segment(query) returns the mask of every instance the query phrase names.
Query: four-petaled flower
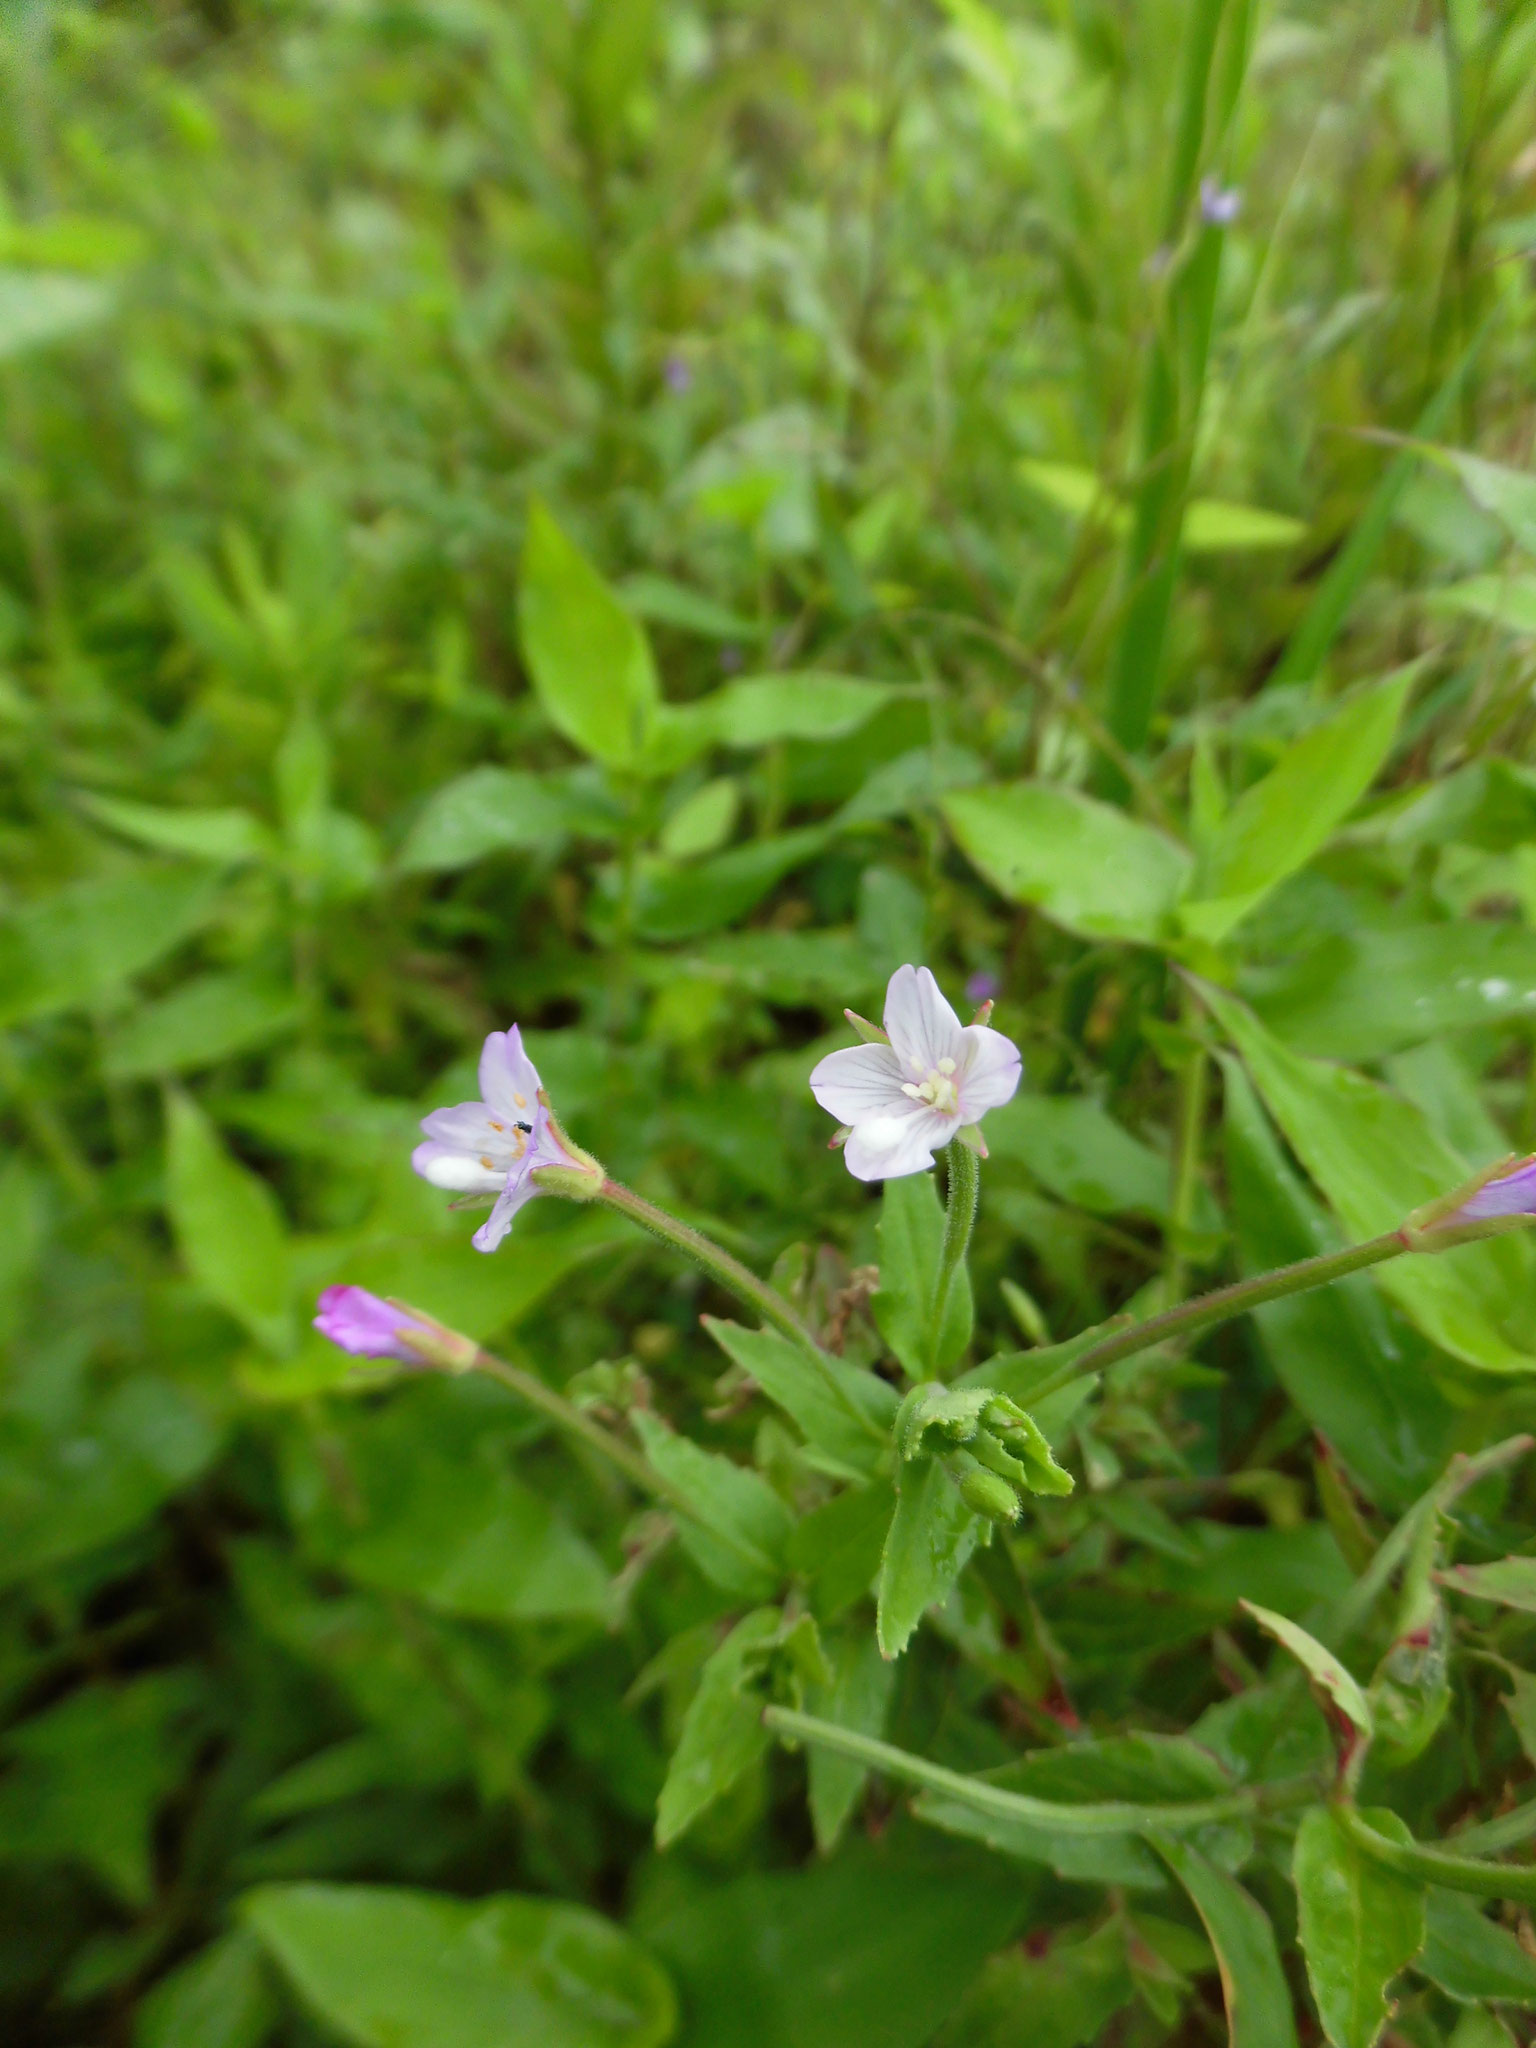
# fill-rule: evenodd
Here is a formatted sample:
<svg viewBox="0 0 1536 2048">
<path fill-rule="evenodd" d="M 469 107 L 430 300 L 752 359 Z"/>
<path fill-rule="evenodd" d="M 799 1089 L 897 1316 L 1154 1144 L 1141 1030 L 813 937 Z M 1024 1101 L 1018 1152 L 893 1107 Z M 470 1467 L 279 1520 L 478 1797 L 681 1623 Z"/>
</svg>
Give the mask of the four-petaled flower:
<svg viewBox="0 0 1536 2048">
<path fill-rule="evenodd" d="M 423 1353 L 410 1342 L 413 1336 L 429 1342 L 435 1334 L 427 1324 L 408 1314 L 403 1308 L 357 1285 L 333 1285 L 320 1294 L 314 1328 L 349 1354 L 371 1358 L 389 1358 L 411 1365 L 423 1364 Z"/>
<path fill-rule="evenodd" d="M 1021 1074 L 1021 1054 L 1011 1039 L 981 1023 L 963 1027 L 928 969 L 904 965 L 889 980 L 884 1011 L 885 1043 L 872 1043 L 833 1052 L 818 1063 L 809 1080 L 817 1102 L 850 1129 L 844 1155 L 850 1172 L 865 1181 L 896 1179 L 933 1166 L 934 1152 L 1015 1094 Z"/>
<path fill-rule="evenodd" d="M 495 1194 L 497 1199 L 486 1221 L 470 1240 L 479 1252 L 493 1252 L 506 1236 L 519 1209 L 542 1190 L 534 1177 L 539 1168 L 577 1168 L 590 1173 L 597 1164 L 568 1145 L 553 1117 L 539 1075 L 524 1050 L 517 1025 L 507 1032 L 492 1032 L 485 1041 L 478 1069 L 483 1100 L 435 1110 L 421 1121 L 427 1141 L 414 1148 L 412 1168 L 434 1186 L 461 1195 Z"/>
</svg>

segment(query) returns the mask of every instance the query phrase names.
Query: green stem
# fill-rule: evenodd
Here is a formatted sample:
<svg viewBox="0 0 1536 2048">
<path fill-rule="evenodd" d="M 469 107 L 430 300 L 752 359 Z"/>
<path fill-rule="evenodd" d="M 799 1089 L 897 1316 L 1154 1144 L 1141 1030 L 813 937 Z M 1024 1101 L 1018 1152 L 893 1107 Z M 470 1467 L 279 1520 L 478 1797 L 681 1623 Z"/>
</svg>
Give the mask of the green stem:
<svg viewBox="0 0 1536 2048">
<path fill-rule="evenodd" d="M 595 1198 L 631 1220 L 700 1266 L 725 1288 L 754 1309 L 764 1321 L 798 1344 L 820 1357 L 819 1346 L 782 1296 L 740 1261 L 704 1235 L 626 1187 L 608 1178 Z"/>
<path fill-rule="evenodd" d="M 947 1148 L 948 1180 L 945 1231 L 933 1298 L 930 1327 L 930 1355 L 937 1356 L 955 1275 L 965 1262 L 975 1222 L 979 1197 L 979 1160 L 969 1146 L 956 1139 Z"/>
<path fill-rule="evenodd" d="M 1057 1374 L 1030 1392 L 1034 1400 L 1081 1376 L 1100 1371 L 1120 1360 L 1177 1337 L 1187 1337 L 1276 1299 L 1327 1284 L 1411 1250 L 1403 1234 L 1396 1231 L 1339 1252 L 1319 1255 L 1202 1295 L 1110 1335 L 1065 1362 Z"/>
<path fill-rule="evenodd" d="M 1390 1839 L 1371 1827 L 1352 1806 L 1341 1804 L 1333 1808 L 1340 1825 L 1367 1857 L 1401 1876 L 1485 1897 L 1536 1905 L 1536 1867 L 1503 1865 L 1458 1855 L 1418 1843 L 1406 1844 Z"/>
<path fill-rule="evenodd" d="M 1198 1173 L 1207 1091 L 1208 1057 L 1203 1045 L 1194 1048 L 1180 1070 L 1178 1086 L 1178 1116 L 1171 1188 L 1167 1269 L 1167 1299 L 1170 1305 L 1178 1303 L 1186 1283 L 1184 1240 L 1192 1218 L 1199 1183 Z"/>
<path fill-rule="evenodd" d="M 764 1724 L 783 1740 L 810 1743 L 903 1782 L 956 1801 L 993 1818 L 1051 1830 L 1054 1834 L 1097 1836 L 1134 1833 L 1150 1827 L 1193 1828 L 1229 1818 L 1251 1815 L 1257 1807 L 1303 1803 L 1317 1797 L 1317 1786 L 1309 1779 L 1242 1790 L 1204 1800 L 1164 1805 L 1110 1801 L 1068 1805 L 1010 1792 L 977 1778 L 960 1774 L 879 1740 L 792 1709 L 769 1705 L 763 1712 Z"/>
<path fill-rule="evenodd" d="M 472 1368 L 496 1380 L 562 1430 L 580 1439 L 618 1470 L 638 1489 L 670 1506 L 686 1512 L 690 1506 L 685 1495 L 662 1478 L 640 1454 L 530 1372 L 480 1348 L 475 1355 Z"/>
</svg>

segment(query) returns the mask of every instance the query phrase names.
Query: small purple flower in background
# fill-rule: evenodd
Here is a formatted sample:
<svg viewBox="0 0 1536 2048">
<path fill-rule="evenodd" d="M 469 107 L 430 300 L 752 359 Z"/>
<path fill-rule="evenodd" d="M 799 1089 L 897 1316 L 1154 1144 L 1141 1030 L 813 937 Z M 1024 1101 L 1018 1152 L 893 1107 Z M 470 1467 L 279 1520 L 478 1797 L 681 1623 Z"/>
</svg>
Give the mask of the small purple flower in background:
<svg viewBox="0 0 1536 2048">
<path fill-rule="evenodd" d="M 1001 985 L 996 975 L 983 969 L 971 974 L 965 985 L 965 994 L 968 1001 L 978 1005 L 993 1002 L 999 993 Z"/>
<path fill-rule="evenodd" d="M 542 1191 L 533 1176 L 540 1167 L 567 1167 L 584 1163 L 569 1151 L 551 1115 L 539 1075 L 523 1049 L 517 1025 L 508 1031 L 491 1033 L 485 1041 L 478 1071 L 483 1100 L 435 1110 L 421 1122 L 427 1141 L 414 1148 L 412 1168 L 434 1186 L 461 1195 L 494 1194 L 498 1197 L 488 1218 L 470 1240 L 478 1251 L 493 1252 L 506 1236 L 519 1209 Z"/>
<path fill-rule="evenodd" d="M 1536 1154 L 1519 1162 L 1512 1170 L 1484 1183 L 1461 1203 L 1453 1216 L 1445 1219 L 1448 1224 L 1479 1221 L 1495 1218 L 1536 1214 Z"/>
<path fill-rule="evenodd" d="M 423 1353 L 409 1342 L 413 1335 L 430 1342 L 435 1333 L 426 1323 L 415 1320 L 404 1309 L 356 1285 L 332 1285 L 320 1295 L 313 1327 L 344 1351 L 357 1356 L 394 1359 L 405 1364 L 422 1365 Z"/>
<path fill-rule="evenodd" d="M 1022 1066 L 1020 1051 L 1008 1037 L 983 1025 L 962 1026 L 929 969 L 903 965 L 889 979 L 884 1012 L 886 1043 L 871 1043 L 834 1052 L 818 1063 L 809 1082 L 819 1104 L 850 1129 L 844 1154 L 850 1173 L 865 1181 L 893 1179 L 923 1171 L 935 1164 L 933 1154 L 986 1112 L 1007 1102 L 1017 1090 Z"/>
<path fill-rule="evenodd" d="M 663 377 L 668 389 L 676 395 L 685 395 L 692 386 L 693 378 L 692 370 L 686 359 L 679 354 L 673 353 L 666 358 L 663 369 Z"/>
<path fill-rule="evenodd" d="M 1242 194 L 1237 188 L 1224 188 L 1215 176 L 1208 176 L 1201 182 L 1199 198 L 1201 218 L 1207 225 L 1224 227 L 1229 226 L 1239 217 L 1242 205 Z"/>
</svg>

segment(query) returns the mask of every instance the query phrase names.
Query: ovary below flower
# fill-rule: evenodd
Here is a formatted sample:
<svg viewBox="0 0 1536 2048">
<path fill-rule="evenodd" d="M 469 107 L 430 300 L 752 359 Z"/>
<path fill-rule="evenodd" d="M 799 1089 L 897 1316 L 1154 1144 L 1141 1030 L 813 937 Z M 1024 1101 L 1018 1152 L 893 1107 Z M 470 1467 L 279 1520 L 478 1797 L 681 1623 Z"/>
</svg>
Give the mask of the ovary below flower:
<svg viewBox="0 0 1536 2048">
<path fill-rule="evenodd" d="M 819 1062 L 809 1079 L 819 1105 L 851 1129 L 843 1152 L 849 1171 L 866 1182 L 898 1178 L 931 1168 L 935 1151 L 1015 1094 L 1021 1074 L 1021 1055 L 1011 1039 L 984 1025 L 962 1026 L 928 969 L 904 965 L 890 978 L 883 1017 L 888 1044 L 867 1044 L 834 1052 Z"/>
<path fill-rule="evenodd" d="M 426 1141 L 416 1147 L 411 1159 L 414 1170 L 434 1186 L 461 1195 L 493 1194 L 497 1197 L 490 1215 L 470 1240 L 478 1251 L 491 1252 L 504 1240 L 521 1206 L 544 1190 L 536 1177 L 541 1169 L 558 1168 L 592 1181 L 594 1193 L 604 1177 L 596 1161 L 569 1144 L 553 1118 L 539 1075 L 524 1050 L 517 1026 L 487 1036 L 478 1067 L 483 1100 L 435 1110 L 421 1121 Z"/>
</svg>

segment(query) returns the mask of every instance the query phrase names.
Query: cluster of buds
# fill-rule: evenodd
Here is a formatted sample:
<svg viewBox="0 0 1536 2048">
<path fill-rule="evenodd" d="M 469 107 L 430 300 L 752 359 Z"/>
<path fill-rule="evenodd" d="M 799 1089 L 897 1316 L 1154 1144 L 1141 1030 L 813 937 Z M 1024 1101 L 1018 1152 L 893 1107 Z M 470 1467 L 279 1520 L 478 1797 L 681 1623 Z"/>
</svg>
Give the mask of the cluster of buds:
<svg viewBox="0 0 1536 2048">
<path fill-rule="evenodd" d="M 1018 1519 L 1026 1494 L 1070 1494 L 1074 1481 L 1056 1461 L 1046 1439 L 1031 1416 L 1008 1397 L 986 1388 L 951 1388 L 932 1381 L 916 1386 L 906 1395 L 892 1429 L 898 1457 L 904 1462 L 937 1456 L 973 1512 L 1007 1526 Z"/>
</svg>

